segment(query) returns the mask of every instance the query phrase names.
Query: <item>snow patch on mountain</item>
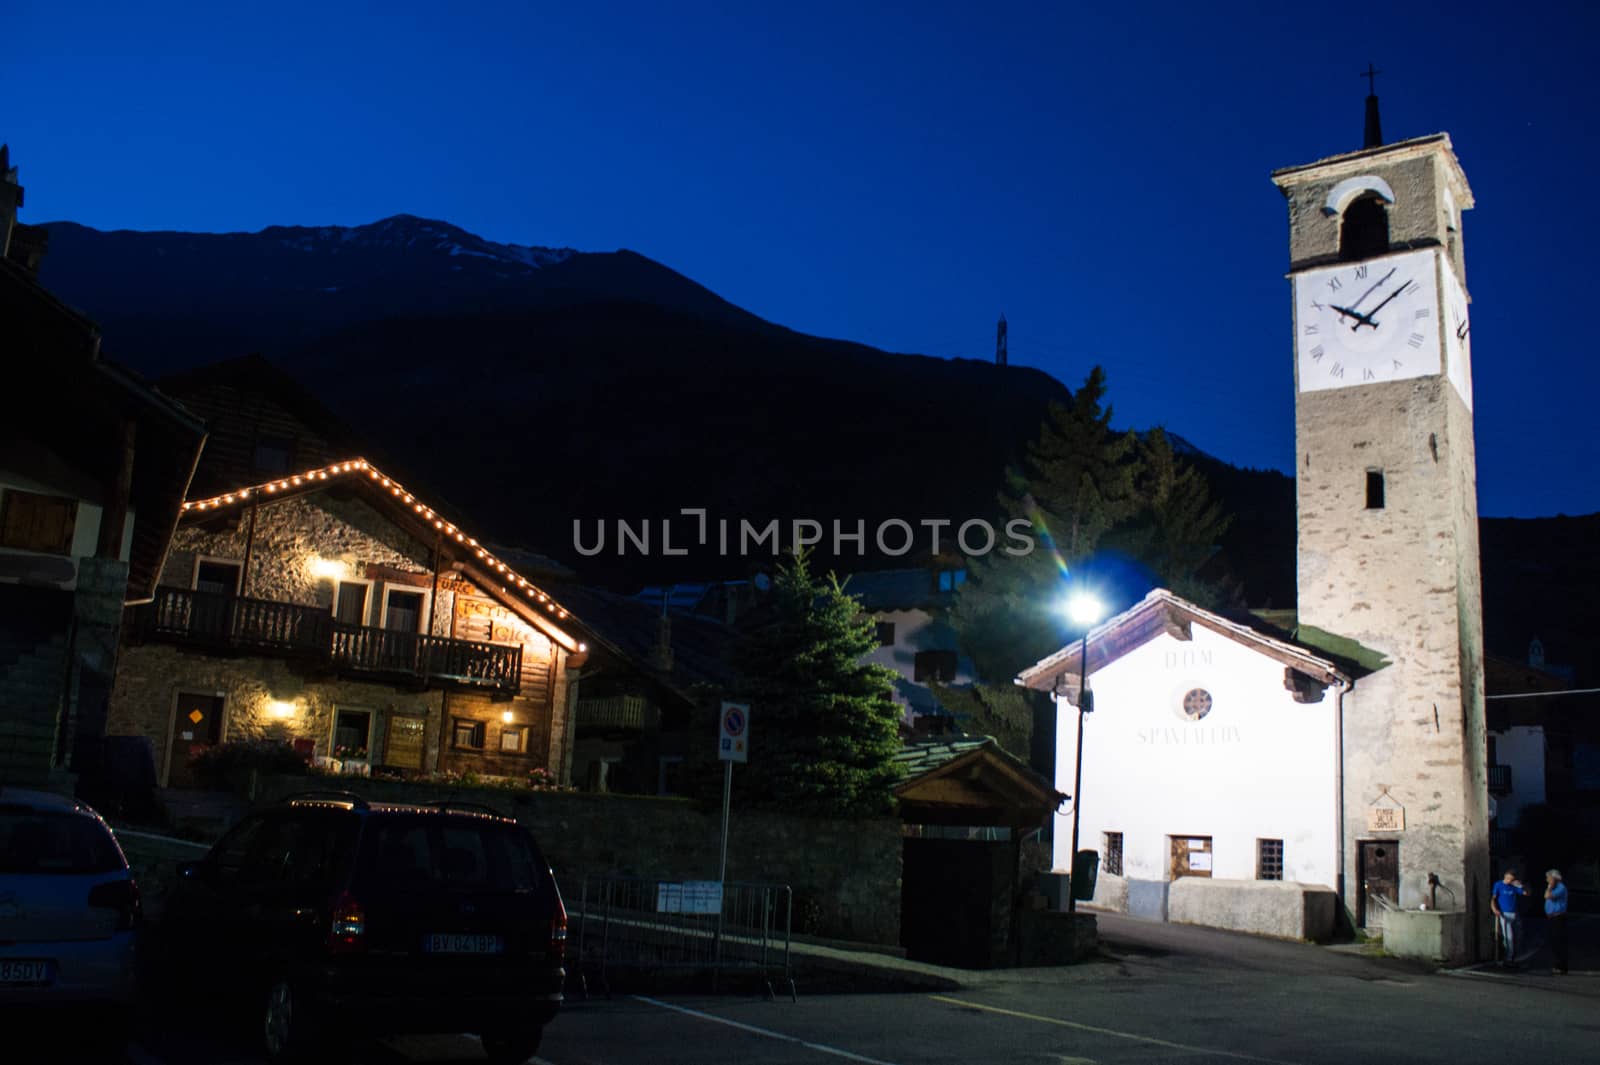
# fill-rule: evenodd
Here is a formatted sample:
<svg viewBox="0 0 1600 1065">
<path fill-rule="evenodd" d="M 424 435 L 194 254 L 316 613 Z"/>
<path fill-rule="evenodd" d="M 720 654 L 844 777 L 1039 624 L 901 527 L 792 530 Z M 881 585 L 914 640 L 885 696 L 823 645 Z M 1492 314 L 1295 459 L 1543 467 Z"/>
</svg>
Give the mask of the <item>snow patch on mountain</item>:
<svg viewBox="0 0 1600 1065">
<path fill-rule="evenodd" d="M 574 249 L 511 244 L 487 240 L 448 223 L 402 214 L 362 226 L 270 227 L 261 233 L 277 237 L 279 245 L 291 250 L 309 254 L 324 250 L 335 250 L 340 245 L 480 258 L 524 270 L 533 270 L 563 262 L 575 254 Z"/>
</svg>

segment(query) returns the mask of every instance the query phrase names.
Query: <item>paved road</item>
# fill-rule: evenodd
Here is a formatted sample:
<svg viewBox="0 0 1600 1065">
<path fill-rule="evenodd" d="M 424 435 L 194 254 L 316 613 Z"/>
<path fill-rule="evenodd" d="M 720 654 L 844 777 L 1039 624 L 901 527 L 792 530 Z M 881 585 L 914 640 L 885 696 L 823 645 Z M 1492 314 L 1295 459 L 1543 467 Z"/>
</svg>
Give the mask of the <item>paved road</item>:
<svg viewBox="0 0 1600 1065">
<path fill-rule="evenodd" d="M 1007 1062 L 1023 1065 L 1144 1065 L 1165 1061 L 1204 1065 L 1246 1062 L 1322 1065 L 1538 1061 L 1546 1065 L 1600 1061 L 1600 974 L 1436 974 L 1412 964 L 1192 928 L 1154 924 L 1103 915 L 1106 959 L 1077 967 L 979 974 L 965 990 L 928 994 L 806 996 L 798 1002 L 703 996 L 623 996 L 572 1002 L 549 1030 L 539 1060 L 554 1065 L 717 1065 L 752 1062 L 803 1065 Z M 137 1065 L 252 1065 L 258 1060 L 236 1041 L 168 1032 L 131 1048 L 127 1059 Z M 364 1050 L 361 1060 L 374 1065 L 481 1061 L 481 1047 L 469 1036 L 400 1039 Z"/>
</svg>

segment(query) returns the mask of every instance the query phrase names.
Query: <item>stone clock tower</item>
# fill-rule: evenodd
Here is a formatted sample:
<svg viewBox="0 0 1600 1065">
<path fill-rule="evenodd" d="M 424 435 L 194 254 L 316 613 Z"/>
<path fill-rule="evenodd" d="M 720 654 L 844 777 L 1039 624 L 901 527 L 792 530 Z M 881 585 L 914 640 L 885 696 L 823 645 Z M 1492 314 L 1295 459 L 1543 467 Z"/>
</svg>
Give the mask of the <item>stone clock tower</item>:
<svg viewBox="0 0 1600 1065">
<path fill-rule="evenodd" d="M 1457 958 L 1480 956 L 1490 942 L 1484 913 L 1489 885 L 1480 578 L 1468 312 L 1460 214 L 1474 203 L 1447 134 L 1383 145 L 1377 132 L 1376 98 L 1368 97 L 1367 145 L 1361 150 L 1274 172 L 1273 181 L 1288 199 L 1296 393 L 1297 574 L 1300 639 L 1362 663 L 1352 688 L 1341 696 L 1341 896 L 1355 922 L 1380 927 L 1389 907 L 1438 909 L 1447 953 Z"/>
</svg>

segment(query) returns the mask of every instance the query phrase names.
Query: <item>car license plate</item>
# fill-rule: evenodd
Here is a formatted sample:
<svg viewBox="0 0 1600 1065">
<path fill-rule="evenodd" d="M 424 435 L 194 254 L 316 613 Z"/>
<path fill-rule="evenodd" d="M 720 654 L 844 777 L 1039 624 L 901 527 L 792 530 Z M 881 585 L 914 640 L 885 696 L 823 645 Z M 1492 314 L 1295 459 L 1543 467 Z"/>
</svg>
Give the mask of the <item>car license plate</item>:
<svg viewBox="0 0 1600 1065">
<path fill-rule="evenodd" d="M 51 983 L 51 962 L 43 959 L 0 959 L 0 984 L 9 985 L 44 985 Z"/>
<path fill-rule="evenodd" d="M 428 934 L 424 940 L 424 951 L 428 953 L 447 954 L 501 954 L 504 950 L 503 940 L 499 936 L 478 934 Z"/>
</svg>

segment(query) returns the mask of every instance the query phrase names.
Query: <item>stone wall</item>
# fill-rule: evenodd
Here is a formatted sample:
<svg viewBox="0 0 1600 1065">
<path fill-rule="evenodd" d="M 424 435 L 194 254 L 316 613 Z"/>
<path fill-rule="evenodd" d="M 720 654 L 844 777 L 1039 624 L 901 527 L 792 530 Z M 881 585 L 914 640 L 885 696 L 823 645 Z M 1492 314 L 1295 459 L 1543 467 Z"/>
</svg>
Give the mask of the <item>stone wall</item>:
<svg viewBox="0 0 1600 1065">
<path fill-rule="evenodd" d="M 1324 942 L 1332 938 L 1338 906 L 1338 896 L 1327 887 L 1283 881 L 1232 880 L 1182 876 L 1170 884 L 1168 892 L 1168 919 L 1175 923 L 1185 923 L 1289 939 Z"/>
<path fill-rule="evenodd" d="M 533 793 L 486 789 L 464 789 L 377 780 L 332 781 L 318 778 L 271 777 L 260 780 L 256 799 L 262 804 L 317 787 L 349 789 L 374 801 L 421 801 L 444 797 L 487 803 L 518 819 L 535 834 L 569 900 L 578 898 L 585 876 L 620 875 L 678 879 L 716 879 L 720 838 L 720 812 L 703 812 L 687 800 L 561 792 Z M 898 946 L 902 841 L 899 820 L 838 821 L 733 811 L 730 820 L 727 879 L 788 884 L 794 891 L 793 929 L 796 933 Z"/>
</svg>

